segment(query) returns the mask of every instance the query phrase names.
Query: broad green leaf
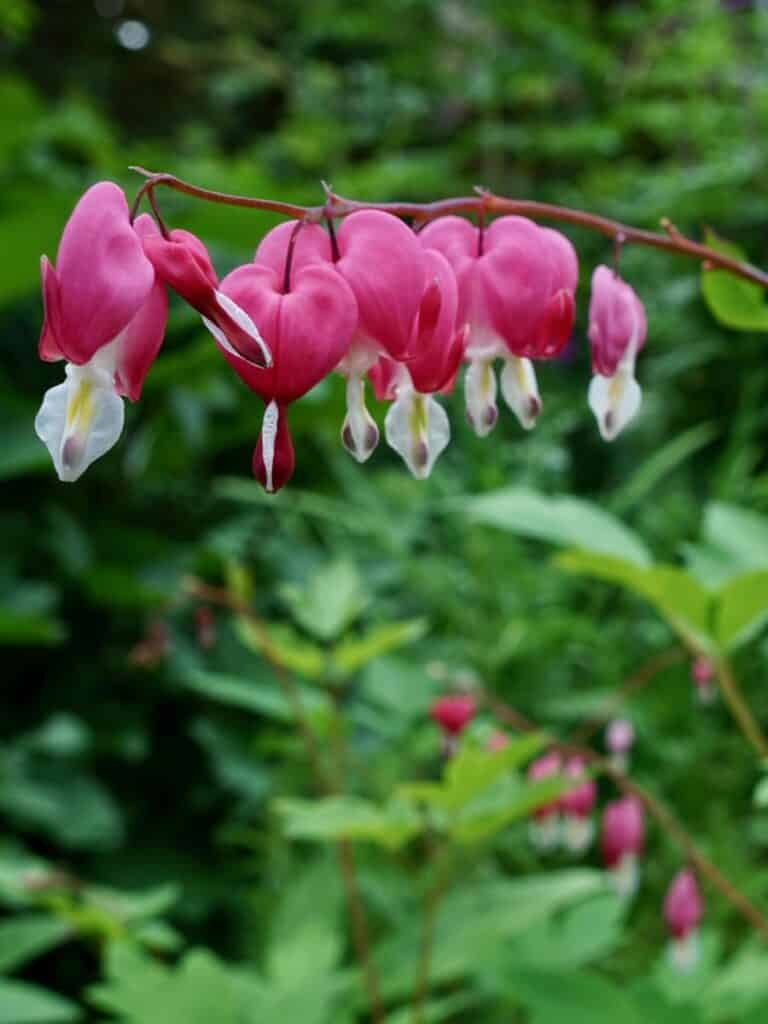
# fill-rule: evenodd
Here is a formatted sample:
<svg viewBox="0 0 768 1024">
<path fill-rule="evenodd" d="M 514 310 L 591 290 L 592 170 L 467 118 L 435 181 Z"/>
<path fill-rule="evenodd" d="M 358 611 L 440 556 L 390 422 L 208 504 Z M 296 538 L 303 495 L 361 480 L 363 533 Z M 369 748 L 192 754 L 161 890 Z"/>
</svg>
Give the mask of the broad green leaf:
<svg viewBox="0 0 768 1024">
<path fill-rule="evenodd" d="M 529 1011 L 531 1024 L 562 1024 L 566 1006 L 568 1024 L 593 1024 L 597 1021 L 609 1021 L 613 1024 L 647 1024 L 647 1020 L 640 1009 L 623 989 L 607 978 L 590 971 L 562 972 L 529 969 L 513 970 L 508 980 L 509 988 Z"/>
<path fill-rule="evenodd" d="M 715 973 L 702 995 L 708 1018 L 716 1021 L 720 1019 L 740 1020 L 758 1005 L 768 1002 L 768 953 L 755 942 L 747 942 Z"/>
<path fill-rule="evenodd" d="M 458 810 L 492 785 L 503 775 L 531 759 L 548 742 L 544 734 L 532 734 L 513 740 L 505 747 L 497 751 L 490 751 L 465 743 L 456 755 L 447 762 L 443 784 L 447 797 L 446 810 Z"/>
<path fill-rule="evenodd" d="M 513 784 L 495 789 L 485 797 L 481 797 L 466 806 L 450 824 L 450 834 L 455 841 L 467 845 L 487 840 L 514 822 L 527 817 L 534 811 L 560 797 L 568 787 L 567 781 L 559 777 L 554 777 L 531 782 Z"/>
<path fill-rule="evenodd" d="M 349 637 L 337 645 L 331 653 L 331 663 L 336 674 L 346 678 L 366 664 L 382 655 L 414 642 L 425 634 L 427 627 L 426 619 L 413 619 L 407 621 L 383 624 L 372 627 L 359 637 Z"/>
<path fill-rule="evenodd" d="M 721 323 L 730 328 L 748 331 L 768 331 L 768 306 L 764 289 L 759 285 L 736 276 L 727 271 L 702 269 L 701 276 L 703 296 L 713 316 Z M 705 234 L 705 244 L 723 255 L 745 262 L 745 254 L 738 246 L 719 237 L 708 228 Z"/>
<path fill-rule="evenodd" d="M 393 800 L 385 806 L 379 806 L 367 800 L 351 796 L 333 796 L 313 801 L 286 797 L 275 802 L 275 808 L 282 818 L 285 834 L 291 838 L 324 841 L 344 838 L 352 840 L 368 840 L 392 849 L 400 848 L 421 829 L 421 820 L 412 807 L 403 801 Z"/>
<path fill-rule="evenodd" d="M 39 986 L 23 982 L 0 978 L 0 1024 L 64 1024 L 81 1019 L 81 1011 L 75 1004 Z"/>
<path fill-rule="evenodd" d="M 768 621 L 768 570 L 762 570 L 737 576 L 729 581 L 718 594 L 716 625 L 717 640 L 724 649 L 733 649 L 745 643 L 755 635 Z"/>
<path fill-rule="evenodd" d="M 559 544 L 613 556 L 639 566 L 648 566 L 651 562 L 651 555 L 640 537 L 609 512 L 595 503 L 571 497 L 550 497 L 526 490 L 509 488 L 462 501 L 462 507 L 471 521 L 498 527 L 509 531 Z"/>
<path fill-rule="evenodd" d="M 650 568 L 641 568 L 622 560 L 579 551 L 567 551 L 556 557 L 555 561 L 561 568 L 617 584 L 649 601 L 677 633 L 681 634 L 702 650 L 712 650 L 715 643 L 710 630 L 710 618 L 713 599 L 709 592 L 689 573 L 677 567 L 661 565 Z"/>
<path fill-rule="evenodd" d="M 707 505 L 702 530 L 703 536 L 707 543 L 729 557 L 736 569 L 744 571 L 768 567 L 768 518 L 751 511 L 728 503 L 714 502 Z"/>
<path fill-rule="evenodd" d="M 364 588 L 362 579 L 354 565 L 345 561 L 337 561 L 321 567 L 312 573 L 304 585 L 284 584 L 279 590 L 280 595 L 286 603 L 298 624 L 321 640 L 330 641 L 344 631 L 363 611 L 370 599 Z"/>
<path fill-rule="evenodd" d="M 524 964 L 543 969 L 574 969 L 607 955 L 615 949 L 621 941 L 628 907 L 612 892 L 604 892 L 589 898 L 556 917 L 550 917 L 540 922 L 515 939 L 511 948 L 504 950 L 500 961 L 506 970 L 510 963 Z"/>
<path fill-rule="evenodd" d="M 48 914 L 28 914 L 0 922 L 0 972 L 9 972 L 26 962 L 54 947 L 67 939 L 71 932 L 69 925 L 61 919 Z"/>
<path fill-rule="evenodd" d="M 49 646 L 62 643 L 66 638 L 66 632 L 63 626 L 55 619 L 43 614 L 19 613 L 8 607 L 0 607 L 0 645 L 9 646 Z"/>
<path fill-rule="evenodd" d="M 180 683 L 191 690 L 214 701 L 283 721 L 291 721 L 294 716 L 290 703 L 275 683 L 261 678 L 251 680 L 237 676 L 194 669 L 180 673 L 177 677 Z M 328 702 L 324 695 L 306 686 L 299 686 L 298 690 L 302 706 L 307 712 L 311 713 L 327 706 Z"/>
<path fill-rule="evenodd" d="M 266 656 L 271 660 L 291 671 L 310 679 L 320 678 L 326 671 L 326 655 L 322 649 L 301 639 L 294 629 L 284 625 L 274 624 L 258 626 L 241 615 L 237 621 L 237 631 L 243 643 L 252 650 Z"/>
</svg>

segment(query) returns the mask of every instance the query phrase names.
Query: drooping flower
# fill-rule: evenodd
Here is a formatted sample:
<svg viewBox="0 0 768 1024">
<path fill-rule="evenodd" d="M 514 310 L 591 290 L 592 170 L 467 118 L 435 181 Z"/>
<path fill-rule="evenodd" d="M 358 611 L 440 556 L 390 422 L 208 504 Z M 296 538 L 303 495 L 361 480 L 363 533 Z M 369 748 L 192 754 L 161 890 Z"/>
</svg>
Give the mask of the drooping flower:
<svg viewBox="0 0 768 1024">
<path fill-rule="evenodd" d="M 634 376 L 636 357 L 645 342 L 647 327 L 644 308 L 633 288 L 608 267 L 601 265 L 593 272 L 589 316 L 588 336 L 591 344 L 593 376 L 589 389 L 588 402 L 597 420 L 601 435 L 605 441 L 613 440 L 636 415 L 641 404 L 642 392 Z"/>
<path fill-rule="evenodd" d="M 531 359 L 556 357 L 569 337 L 573 322 L 575 286 L 579 267 L 571 244 L 558 232 L 542 228 L 523 217 L 501 217 L 482 231 L 462 218 L 452 216 L 436 219 L 419 234 L 423 245 L 440 250 L 453 266 L 459 287 L 459 324 L 469 327 L 465 353 L 469 363 L 464 382 L 468 420 L 479 437 L 488 434 L 497 420 L 496 381 L 492 364 L 498 356 L 505 360 L 501 378 L 503 396 L 523 427 L 531 429 L 542 407 Z"/>
<path fill-rule="evenodd" d="M 35 421 L 35 430 L 50 452 L 59 480 L 74 481 L 98 458 L 113 447 L 122 432 L 124 420 L 122 395 L 137 401 L 147 372 L 162 343 L 167 315 L 167 299 L 141 244 L 158 232 L 149 216 L 141 216 L 132 226 L 124 193 L 112 182 L 100 182 L 86 191 L 73 210 L 61 237 L 55 269 L 44 255 L 41 264 L 45 313 L 38 351 L 44 361 L 66 360 L 66 382 L 47 390 Z"/>
<path fill-rule="evenodd" d="M 536 848 L 542 850 L 551 850 L 558 846 L 561 840 L 560 800 L 555 800 L 535 809 L 529 825 L 529 834 L 531 841 Z M 540 781 L 560 774 L 562 767 L 562 756 L 556 751 L 550 751 L 533 761 L 528 768 L 527 776 L 530 781 Z"/>
<path fill-rule="evenodd" d="M 204 323 L 220 347 L 230 349 L 241 358 L 259 367 L 268 367 L 271 362 L 271 354 L 250 316 L 218 287 L 218 279 L 205 246 L 196 236 L 182 229 L 174 229 L 166 237 L 156 234 L 144 240 L 144 248 L 159 278 L 201 314 Z"/>
<path fill-rule="evenodd" d="M 429 278 L 414 324 L 407 354 L 400 363 L 382 355 L 370 371 L 376 398 L 392 401 L 385 420 L 385 432 L 388 443 L 404 460 L 413 475 L 419 479 L 428 477 L 435 462 L 450 440 L 450 424 L 445 409 L 431 396 L 451 386 L 463 355 L 465 332 L 456 330 L 458 295 L 454 274 L 446 259 L 437 251 L 425 250 L 424 258 Z"/>
<path fill-rule="evenodd" d="M 630 753 L 635 741 L 635 732 L 632 722 L 627 719 L 613 719 L 608 724 L 605 731 L 605 744 L 610 756 L 611 765 L 615 771 L 625 772 L 628 767 Z"/>
<path fill-rule="evenodd" d="M 287 419 L 287 407 L 311 389 L 333 370 L 347 350 L 357 322 L 357 305 L 350 288 L 331 265 L 309 262 L 292 269 L 286 282 L 287 239 L 280 273 L 270 266 L 253 263 L 236 269 L 222 281 L 219 292 L 245 312 L 259 328 L 272 354 L 272 366 L 261 369 L 240 356 L 232 347 L 217 339 L 224 356 L 247 385 L 262 398 L 266 405 L 261 432 L 253 457 L 253 473 L 268 492 L 278 491 L 292 476 L 295 460 Z"/>
<path fill-rule="evenodd" d="M 701 704 L 710 704 L 714 702 L 717 696 L 717 691 L 713 683 L 715 676 L 715 670 L 712 661 L 704 656 L 699 656 L 693 662 L 691 668 L 691 676 L 696 688 L 697 697 Z"/>
<path fill-rule="evenodd" d="M 698 926 L 703 915 L 703 904 L 695 875 L 691 869 L 682 869 L 675 876 L 666 893 L 663 906 L 664 918 L 671 936 L 670 951 L 670 960 L 674 967 L 683 972 L 689 971 L 694 967 L 698 957 Z"/>
<path fill-rule="evenodd" d="M 477 710 L 477 703 L 473 696 L 467 694 L 443 696 L 433 702 L 429 710 L 430 717 L 438 724 L 445 734 L 450 737 L 456 737 L 461 734 L 474 717 Z"/>
<path fill-rule="evenodd" d="M 630 898 L 637 890 L 639 871 L 638 860 L 643 848 L 645 827 L 643 807 L 639 799 L 631 794 L 606 804 L 603 812 L 601 836 L 601 845 L 603 858 L 618 894 L 624 898 Z"/>
<path fill-rule="evenodd" d="M 564 766 L 564 773 L 567 778 L 575 780 L 578 784 L 563 795 L 560 801 L 560 807 L 563 817 L 563 826 L 564 843 L 569 850 L 578 854 L 586 850 L 591 844 L 594 833 L 592 814 L 596 798 L 596 783 L 587 775 L 585 759 L 579 756 L 572 756 L 567 759 Z"/>
</svg>

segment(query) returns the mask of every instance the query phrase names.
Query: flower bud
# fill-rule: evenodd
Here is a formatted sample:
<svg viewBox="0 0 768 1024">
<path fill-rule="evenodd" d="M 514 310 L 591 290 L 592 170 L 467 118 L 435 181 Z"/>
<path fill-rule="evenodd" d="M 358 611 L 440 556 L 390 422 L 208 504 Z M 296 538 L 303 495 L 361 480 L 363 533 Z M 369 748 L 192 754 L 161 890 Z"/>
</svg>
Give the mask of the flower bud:
<svg viewBox="0 0 768 1024">
<path fill-rule="evenodd" d="M 582 853 L 590 846 L 594 833 L 594 828 L 591 816 L 596 797 L 596 786 L 594 780 L 587 776 L 585 759 L 576 755 L 566 761 L 564 771 L 566 777 L 578 781 L 578 785 L 564 794 L 560 801 L 560 807 L 563 817 L 563 836 L 565 846 L 574 853 Z"/>
<path fill-rule="evenodd" d="M 618 894 L 624 898 L 628 898 L 635 894 L 638 882 L 638 859 L 643 847 L 644 839 L 644 813 L 640 800 L 631 794 L 618 800 L 608 803 L 603 812 L 601 836 L 601 847 L 604 860 Z"/>
<path fill-rule="evenodd" d="M 683 869 L 676 874 L 668 889 L 664 900 L 663 909 L 664 918 L 671 936 L 670 951 L 670 961 L 676 969 L 683 972 L 690 971 L 695 965 L 698 955 L 697 929 L 703 913 L 703 906 L 697 882 L 693 870 Z"/>
<path fill-rule="evenodd" d="M 703 704 L 711 704 L 716 699 L 717 691 L 713 684 L 715 672 L 712 662 L 704 656 L 699 656 L 693 662 L 691 668 L 691 677 L 695 685 L 699 702 Z"/>
<path fill-rule="evenodd" d="M 532 843 L 537 849 L 544 851 L 553 849 L 559 845 L 561 838 L 560 802 L 555 800 L 536 809 L 529 824 L 529 836 Z M 527 774 L 529 781 L 539 781 L 559 774 L 562 767 L 562 760 L 560 754 L 556 751 L 551 751 L 532 762 L 528 769 Z"/>
<path fill-rule="evenodd" d="M 477 708 L 475 698 L 468 694 L 447 696 L 438 699 L 431 705 L 429 713 L 431 718 L 438 724 L 445 733 L 451 736 L 456 736 L 460 735 L 475 715 Z"/>
<path fill-rule="evenodd" d="M 626 772 L 629 762 L 629 754 L 634 744 L 635 734 L 633 724 L 627 719 L 614 719 L 607 725 L 605 733 L 605 745 L 609 752 L 611 764 L 615 771 Z"/>
</svg>

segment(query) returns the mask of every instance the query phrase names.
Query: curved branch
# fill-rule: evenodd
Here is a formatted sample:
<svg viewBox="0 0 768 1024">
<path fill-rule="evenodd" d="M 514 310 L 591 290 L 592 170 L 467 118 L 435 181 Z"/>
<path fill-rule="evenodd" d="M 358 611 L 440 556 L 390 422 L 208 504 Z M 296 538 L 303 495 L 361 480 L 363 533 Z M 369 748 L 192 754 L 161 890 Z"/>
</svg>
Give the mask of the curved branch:
<svg viewBox="0 0 768 1024">
<path fill-rule="evenodd" d="M 674 253 L 698 260 L 708 269 L 721 269 L 768 289 L 768 273 L 747 263 L 736 260 L 682 235 L 667 218 L 662 219 L 663 234 L 631 226 L 585 211 L 535 201 L 506 198 L 481 190 L 474 196 L 450 198 L 429 203 L 371 202 L 352 200 L 327 191 L 325 204 L 315 206 L 304 206 L 273 200 L 224 193 L 195 186 L 168 173 L 155 173 L 134 165 L 132 169 L 147 178 L 138 193 L 131 212 L 134 217 L 142 196 L 161 185 L 182 193 L 211 202 L 267 211 L 316 223 L 328 216 L 339 218 L 361 210 L 380 210 L 397 216 L 413 218 L 420 224 L 441 216 L 464 213 L 520 215 L 533 219 L 571 224 L 600 234 L 620 245 L 634 243 Z"/>
</svg>

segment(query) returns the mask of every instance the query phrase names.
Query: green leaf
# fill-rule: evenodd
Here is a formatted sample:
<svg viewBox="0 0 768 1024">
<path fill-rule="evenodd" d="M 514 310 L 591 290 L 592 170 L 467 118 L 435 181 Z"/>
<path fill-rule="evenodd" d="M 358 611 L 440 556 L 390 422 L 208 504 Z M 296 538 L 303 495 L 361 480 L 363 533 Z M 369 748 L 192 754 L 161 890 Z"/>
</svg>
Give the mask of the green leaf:
<svg viewBox="0 0 768 1024">
<path fill-rule="evenodd" d="M 262 679 L 248 679 L 232 675 L 195 669 L 179 673 L 177 678 L 182 685 L 194 692 L 220 703 L 283 721 L 293 721 L 293 711 L 289 702 L 282 692 L 273 682 Z M 310 714 L 328 706 L 328 699 L 322 694 L 306 686 L 299 686 L 298 690 L 302 706 Z"/>
<path fill-rule="evenodd" d="M 609 1021 L 613 1024 L 647 1024 L 647 1019 L 625 990 L 605 977 L 589 971 L 569 972 L 554 972 L 542 970 L 513 970 L 508 980 L 509 987 L 530 1012 L 530 1024 L 562 1024 L 564 1007 L 567 1007 L 567 1024 L 593 1024 L 597 1021 Z"/>
<path fill-rule="evenodd" d="M 7 607 L 0 607 L 0 645 L 9 646 L 51 646 L 63 642 L 66 637 L 66 631 L 60 623 L 47 615 L 19 612 Z"/>
<path fill-rule="evenodd" d="M 744 331 L 768 331 L 768 306 L 764 289 L 759 285 L 736 276 L 727 271 L 702 269 L 701 275 L 702 291 L 706 303 L 714 317 L 725 326 Z M 744 252 L 738 246 L 719 237 L 708 228 L 705 234 L 705 244 L 720 253 L 746 263 Z"/>
<path fill-rule="evenodd" d="M 421 828 L 421 820 L 409 804 L 395 799 L 385 806 L 381 807 L 367 800 L 351 796 L 333 796 L 313 801 L 294 798 L 284 798 L 275 802 L 275 809 L 282 818 L 285 833 L 289 838 L 325 841 L 343 838 L 354 840 L 369 840 L 390 849 L 397 849 L 410 840 Z"/>
<path fill-rule="evenodd" d="M 494 526 L 527 536 L 620 558 L 640 566 L 650 565 L 652 558 L 641 538 L 610 513 L 595 503 L 571 497 L 550 497 L 526 490 L 509 488 L 462 501 L 462 505 L 471 521 Z"/>
<path fill-rule="evenodd" d="M 331 654 L 331 662 L 336 674 L 346 678 L 353 674 L 364 665 L 383 655 L 420 639 L 427 630 L 426 619 L 413 619 L 408 621 L 381 624 L 373 627 L 359 637 L 351 637 L 344 640 L 334 648 Z"/>
<path fill-rule="evenodd" d="M 768 568 L 768 518 L 751 511 L 726 503 L 714 502 L 707 505 L 702 529 L 705 541 L 719 552 L 725 555 L 734 565 L 735 569 L 744 571 L 761 568 Z"/>
<path fill-rule="evenodd" d="M 749 641 L 768 621 L 768 569 L 740 575 L 730 580 L 721 590 L 718 595 L 716 633 L 719 644 L 725 649 L 733 649 Z"/>
<path fill-rule="evenodd" d="M 468 743 L 463 745 L 455 756 L 448 761 L 444 773 L 443 787 L 446 793 L 445 807 L 449 810 L 458 810 L 491 786 L 503 775 L 528 761 L 544 747 L 548 740 L 544 734 L 533 733 L 512 741 L 499 751 L 490 751 L 476 747 Z"/>
<path fill-rule="evenodd" d="M 78 1020 L 81 1016 L 80 1009 L 73 1003 L 36 985 L 0 978 L 0 1024 L 62 1024 Z"/>
<path fill-rule="evenodd" d="M 527 817 L 534 811 L 560 797 L 568 787 L 568 782 L 559 776 L 530 782 L 522 783 L 513 781 L 504 788 L 500 787 L 465 807 L 450 825 L 450 834 L 455 841 L 467 845 L 487 840 L 514 822 Z"/>
<path fill-rule="evenodd" d="M 67 923 L 56 917 L 46 914 L 30 914 L 0 922 L 0 972 L 10 972 L 27 961 L 33 959 L 64 941 L 70 936 L 70 929 Z"/>
<path fill-rule="evenodd" d="M 365 592 L 362 580 L 354 565 L 345 561 L 337 561 L 322 567 L 313 572 L 304 585 L 286 584 L 279 588 L 279 592 L 298 624 L 321 640 L 332 640 L 344 631 L 362 612 L 370 600 L 370 595 Z"/>
<path fill-rule="evenodd" d="M 325 674 L 327 662 L 325 652 L 315 645 L 302 640 L 291 627 L 277 624 L 258 626 L 243 616 L 237 618 L 237 631 L 243 643 L 250 649 L 262 655 L 266 654 L 269 659 L 289 670 L 310 679 L 318 679 Z"/>
<path fill-rule="evenodd" d="M 567 571 L 579 573 L 617 584 L 649 601 L 677 633 L 682 635 L 703 651 L 711 651 L 716 644 L 709 627 L 713 603 L 712 595 L 689 573 L 677 567 L 661 565 L 650 568 L 640 568 L 626 561 L 579 551 L 567 551 L 556 557 L 556 564 Z"/>
</svg>

